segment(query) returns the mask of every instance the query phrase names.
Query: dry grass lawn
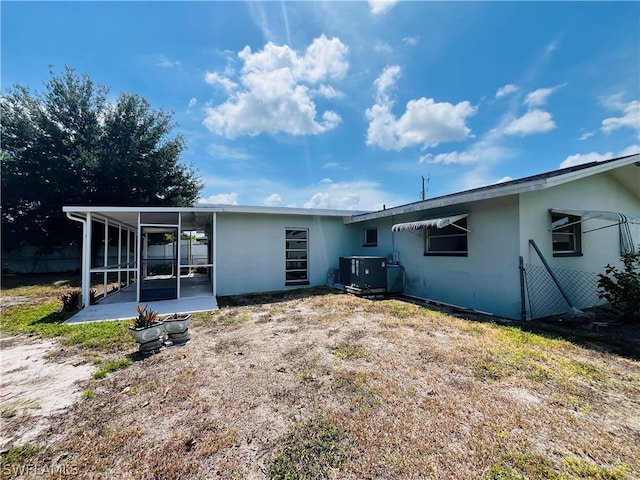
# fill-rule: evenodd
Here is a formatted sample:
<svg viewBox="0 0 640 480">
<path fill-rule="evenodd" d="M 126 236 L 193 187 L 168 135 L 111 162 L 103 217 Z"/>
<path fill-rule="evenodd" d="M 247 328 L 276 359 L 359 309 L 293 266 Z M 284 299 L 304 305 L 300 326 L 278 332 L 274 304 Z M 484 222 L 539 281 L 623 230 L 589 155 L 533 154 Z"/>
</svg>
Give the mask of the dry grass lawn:
<svg viewBox="0 0 640 480">
<path fill-rule="evenodd" d="M 218 311 L 196 317 L 191 328 L 191 340 L 186 346 L 169 348 L 147 358 L 137 357 L 135 344 L 107 356 L 104 362 L 131 358 L 131 365 L 83 383 L 84 397 L 54 418 L 51 427 L 12 461 L 5 457 L 1 475 L 15 477 L 16 465 L 61 465 L 87 479 L 253 479 L 276 478 L 392 479 L 640 479 L 640 364 L 633 359 L 585 348 L 554 337 L 525 332 L 515 327 L 463 319 L 398 300 L 369 300 L 323 290 L 278 296 L 234 298 Z"/>
</svg>

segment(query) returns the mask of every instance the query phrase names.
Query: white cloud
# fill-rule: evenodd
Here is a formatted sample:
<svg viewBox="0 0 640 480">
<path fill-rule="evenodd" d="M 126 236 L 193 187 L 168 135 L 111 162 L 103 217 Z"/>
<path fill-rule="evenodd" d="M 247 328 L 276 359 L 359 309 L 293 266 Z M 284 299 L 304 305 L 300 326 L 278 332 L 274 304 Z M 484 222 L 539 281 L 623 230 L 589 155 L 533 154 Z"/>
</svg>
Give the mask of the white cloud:
<svg viewBox="0 0 640 480">
<path fill-rule="evenodd" d="M 325 85 L 320 85 L 320 87 L 312 91 L 319 96 L 329 99 L 336 98 L 341 98 L 345 96 L 342 92 L 335 89 L 331 86 Z"/>
<path fill-rule="evenodd" d="M 401 40 L 406 44 L 410 46 L 415 46 L 419 44 L 420 40 L 420 35 L 415 35 L 417 36 L 405 37 Z"/>
<path fill-rule="evenodd" d="M 318 116 L 315 103 L 312 99 L 313 95 L 321 95 L 327 98 L 334 98 L 340 95 L 327 82 L 339 80 L 344 77 L 349 67 L 347 59 L 348 48 L 337 38 L 328 39 L 324 34 L 314 40 L 302 56 L 287 46 L 279 46 L 270 42 L 260 51 L 253 53 L 247 45 L 237 56 L 244 62 L 239 81 L 241 85 L 223 104 L 206 108 L 205 126 L 214 133 L 232 139 L 242 135 L 255 135 L 280 132 L 296 135 L 317 134 L 334 128 L 341 123 L 341 118 L 335 111 L 326 111 Z M 210 79 L 219 83 L 221 76 L 211 74 Z"/>
<path fill-rule="evenodd" d="M 163 68 L 169 68 L 180 67 L 181 63 L 179 60 L 173 60 L 164 55 L 161 54 L 153 56 L 153 60 L 156 66 Z"/>
<path fill-rule="evenodd" d="M 214 158 L 228 159 L 237 160 L 248 160 L 253 158 L 253 155 L 241 148 L 235 148 L 223 145 L 216 144 L 212 144 L 207 147 L 207 152 Z"/>
<path fill-rule="evenodd" d="M 269 206 L 277 206 L 282 202 L 282 198 L 277 193 L 273 193 L 264 200 L 264 205 Z"/>
<path fill-rule="evenodd" d="M 619 153 L 619 156 L 622 157 L 631 155 L 638 154 L 640 153 L 640 145 L 635 144 L 637 145 L 632 145 L 627 147 Z"/>
<path fill-rule="evenodd" d="M 206 198 L 202 198 L 198 200 L 198 203 L 205 204 L 215 204 L 234 205 L 238 205 L 238 195 L 235 191 L 231 193 L 210 195 L 210 196 Z"/>
<path fill-rule="evenodd" d="M 212 85 L 219 85 L 228 93 L 230 93 L 239 86 L 229 78 L 219 74 L 218 72 L 206 72 L 205 77 L 205 82 Z"/>
<path fill-rule="evenodd" d="M 427 162 L 431 163 L 454 164 L 468 164 L 484 162 L 494 162 L 506 158 L 509 154 L 508 150 L 496 144 L 481 141 L 474 145 L 468 150 L 460 152 L 456 151 L 438 154 L 436 155 L 428 154 L 420 158 L 419 163 L 423 163 Z"/>
<path fill-rule="evenodd" d="M 548 98 L 558 87 L 552 88 L 541 88 L 527 94 L 525 98 L 524 102 L 529 108 L 533 108 L 545 105 L 547 102 Z"/>
<path fill-rule="evenodd" d="M 521 117 L 514 120 L 505 128 L 504 133 L 508 135 L 521 135 L 521 136 L 550 131 L 556 127 L 555 123 L 552 118 L 551 114 L 548 112 L 536 109 L 528 112 Z"/>
<path fill-rule="evenodd" d="M 511 84 L 508 84 L 498 89 L 495 95 L 495 98 L 499 99 L 513 93 L 517 92 L 520 88 L 515 85 Z"/>
<path fill-rule="evenodd" d="M 598 162 L 614 158 L 613 152 L 608 152 L 601 154 L 596 152 L 592 152 L 587 154 L 577 154 L 568 156 L 560 165 L 560 168 L 566 168 L 578 165 L 583 164 L 594 162 Z"/>
<path fill-rule="evenodd" d="M 561 164 L 559 168 L 564 168 L 594 162 L 598 162 L 640 153 L 640 145 L 631 145 L 615 154 L 611 152 L 602 153 L 592 152 L 585 154 L 576 154 L 568 156 Z"/>
<path fill-rule="evenodd" d="M 378 53 L 382 53 L 389 54 L 393 53 L 393 49 L 392 48 L 388 43 L 384 42 L 378 42 L 374 47 L 374 51 Z"/>
<path fill-rule="evenodd" d="M 398 149 L 419 145 L 424 147 L 431 146 L 447 141 L 463 140 L 470 135 L 470 131 L 465 122 L 468 117 L 476 113 L 476 109 L 467 100 L 454 105 L 447 102 L 436 102 L 432 99 L 423 97 L 416 100 L 411 100 L 407 103 L 405 111 L 399 119 L 392 112 L 393 102 L 389 97 L 388 92 L 394 85 L 401 72 L 400 66 L 392 66 L 385 69 L 375 82 L 377 90 L 376 99 L 377 103 L 365 111 L 365 115 L 370 121 L 367 134 L 367 145 L 375 145 L 385 150 Z"/>
<path fill-rule="evenodd" d="M 351 182 L 342 182 L 320 183 L 307 187 L 302 191 L 297 193 L 297 195 L 306 194 L 307 200 L 303 200 L 298 202 L 307 208 L 343 209 L 348 210 L 361 210 L 365 211 L 382 209 L 384 204 L 389 206 L 407 203 L 408 199 L 400 198 L 391 198 L 388 193 L 381 190 L 379 184 L 375 182 L 365 181 L 355 181 Z"/>
<path fill-rule="evenodd" d="M 498 184 L 507 182 L 513 180 L 513 178 L 509 176 L 506 176 L 501 178 L 496 181 L 495 180 L 495 184 Z"/>
<path fill-rule="evenodd" d="M 587 139 L 591 137 L 596 133 L 593 132 L 584 132 L 579 138 L 578 136 L 578 140 L 582 141 Z"/>
<path fill-rule="evenodd" d="M 189 108 L 191 108 L 197 104 L 197 99 L 194 97 L 190 99 L 189 104 L 188 103 Z"/>
<path fill-rule="evenodd" d="M 390 103 L 388 91 L 394 86 L 401 73 L 401 68 L 397 65 L 389 67 L 386 67 L 380 76 L 373 82 L 376 87 L 376 100 L 380 103 Z"/>
<path fill-rule="evenodd" d="M 385 13 L 394 7 L 398 0 L 368 0 L 370 11 L 373 15 L 380 15 Z"/>
<path fill-rule="evenodd" d="M 615 108 L 622 111 L 623 115 L 619 117 L 614 117 L 603 119 L 601 130 L 607 134 L 615 130 L 622 128 L 630 128 L 640 132 L 640 101 L 635 100 L 625 104 L 618 103 Z"/>
</svg>

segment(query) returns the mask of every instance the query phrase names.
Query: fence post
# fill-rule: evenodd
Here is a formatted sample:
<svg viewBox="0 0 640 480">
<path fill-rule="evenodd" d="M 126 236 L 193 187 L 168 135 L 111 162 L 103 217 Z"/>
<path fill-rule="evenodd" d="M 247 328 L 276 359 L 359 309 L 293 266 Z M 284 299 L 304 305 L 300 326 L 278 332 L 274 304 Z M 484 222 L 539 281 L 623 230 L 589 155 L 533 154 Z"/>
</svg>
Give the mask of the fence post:
<svg viewBox="0 0 640 480">
<path fill-rule="evenodd" d="M 528 240 L 535 250 L 552 279 L 558 288 L 560 292 L 570 308 L 574 308 L 569 298 L 560 284 L 557 278 L 548 264 L 546 260 L 533 239 Z"/>
<path fill-rule="evenodd" d="M 521 320 L 525 322 L 527 318 L 526 303 L 525 278 L 525 272 L 523 260 L 523 256 L 520 256 L 519 259 L 520 283 L 521 307 Z"/>
</svg>

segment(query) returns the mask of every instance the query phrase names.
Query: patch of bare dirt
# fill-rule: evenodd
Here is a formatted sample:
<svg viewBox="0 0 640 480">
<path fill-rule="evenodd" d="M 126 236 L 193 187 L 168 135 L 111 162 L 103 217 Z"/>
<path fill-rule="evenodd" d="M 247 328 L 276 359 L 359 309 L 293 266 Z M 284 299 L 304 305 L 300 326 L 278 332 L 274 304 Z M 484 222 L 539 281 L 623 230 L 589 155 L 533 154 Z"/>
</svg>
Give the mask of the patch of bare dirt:
<svg viewBox="0 0 640 480">
<path fill-rule="evenodd" d="M 48 353 L 56 350 L 56 342 L 34 337 L 7 337 L 0 339 L 0 416 L 2 424 L 0 435 L 0 451 L 4 451 L 14 445 L 27 443 L 33 440 L 50 426 L 52 416 L 62 412 L 79 398 L 81 389 L 79 382 L 89 378 L 93 368 L 80 358 L 68 357 L 61 361 L 53 361 L 48 357 Z"/>
<path fill-rule="evenodd" d="M 27 303 L 30 301 L 29 297 L 25 296 L 0 294 L 0 311 L 7 310 L 5 309 L 9 308 Z"/>
</svg>

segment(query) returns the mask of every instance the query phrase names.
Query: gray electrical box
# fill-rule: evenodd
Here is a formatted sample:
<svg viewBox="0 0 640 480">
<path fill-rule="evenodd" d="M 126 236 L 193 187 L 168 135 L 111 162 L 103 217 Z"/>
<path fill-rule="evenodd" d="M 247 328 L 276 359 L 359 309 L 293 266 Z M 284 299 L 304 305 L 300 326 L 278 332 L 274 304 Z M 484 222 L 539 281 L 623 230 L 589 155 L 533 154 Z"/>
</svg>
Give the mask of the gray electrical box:
<svg viewBox="0 0 640 480">
<path fill-rule="evenodd" d="M 388 264 L 386 269 L 387 273 L 387 293 L 391 294 L 404 293 L 404 283 L 405 279 L 404 272 L 404 268 L 397 264 Z"/>
<path fill-rule="evenodd" d="M 340 257 L 340 281 L 349 292 L 360 294 L 375 294 L 386 293 L 387 287 L 387 261 L 386 257 L 365 256 L 349 256 L 347 257 Z"/>
</svg>

